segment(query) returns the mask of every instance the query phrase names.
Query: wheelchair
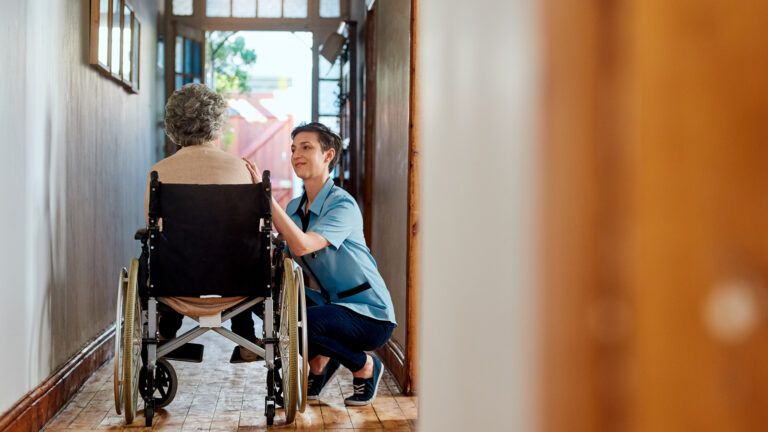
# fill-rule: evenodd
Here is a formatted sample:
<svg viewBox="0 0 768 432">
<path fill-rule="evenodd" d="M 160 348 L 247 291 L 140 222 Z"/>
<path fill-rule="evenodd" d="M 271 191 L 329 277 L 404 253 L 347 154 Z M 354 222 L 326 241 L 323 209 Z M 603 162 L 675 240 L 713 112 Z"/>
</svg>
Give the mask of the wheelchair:
<svg viewBox="0 0 768 432">
<path fill-rule="evenodd" d="M 141 243 L 141 255 L 120 271 L 118 288 L 114 362 L 114 398 L 117 415 L 124 414 L 126 423 L 132 423 L 139 409 L 139 397 L 143 401 L 146 426 L 151 426 L 156 410 L 170 404 L 174 399 L 178 385 L 176 373 L 168 359 L 201 362 L 204 347 L 190 341 L 212 330 L 262 358 L 267 369 L 265 407 L 266 424 L 273 425 L 277 405 L 284 406 L 287 424 L 293 422 L 297 411 L 303 412 L 306 406 L 308 364 L 307 359 L 306 305 L 304 295 L 304 280 L 300 267 L 282 253 L 283 249 L 272 234 L 270 173 L 265 170 L 261 183 L 245 185 L 214 185 L 162 184 L 156 172 L 150 173 L 148 225 L 136 232 L 135 238 Z M 169 299 L 179 300 L 183 297 L 221 299 L 219 312 L 201 316 L 189 316 L 199 323 L 196 327 L 170 340 L 158 340 L 158 302 L 172 304 Z M 223 327 L 222 323 L 241 313 L 250 313 L 258 305 L 263 308 L 263 348 Z"/>
</svg>

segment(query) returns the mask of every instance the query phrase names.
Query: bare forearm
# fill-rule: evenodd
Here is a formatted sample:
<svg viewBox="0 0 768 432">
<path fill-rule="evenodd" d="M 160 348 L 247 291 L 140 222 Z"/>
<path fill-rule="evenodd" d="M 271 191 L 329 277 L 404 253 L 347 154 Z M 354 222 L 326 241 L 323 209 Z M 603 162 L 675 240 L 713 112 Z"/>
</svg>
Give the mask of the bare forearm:
<svg viewBox="0 0 768 432">
<path fill-rule="evenodd" d="M 329 245 L 328 241 L 318 234 L 313 232 L 307 233 L 303 232 L 293 221 L 277 202 L 273 197 L 272 204 L 273 221 L 278 232 L 282 234 L 291 251 L 294 256 L 302 256 L 317 251 Z"/>
</svg>

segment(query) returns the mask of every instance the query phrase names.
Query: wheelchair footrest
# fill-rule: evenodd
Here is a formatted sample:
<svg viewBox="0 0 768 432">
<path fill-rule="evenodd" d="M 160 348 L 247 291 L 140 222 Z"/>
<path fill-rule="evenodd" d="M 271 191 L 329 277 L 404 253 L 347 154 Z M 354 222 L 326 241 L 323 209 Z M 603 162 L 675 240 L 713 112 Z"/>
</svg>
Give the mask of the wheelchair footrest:
<svg viewBox="0 0 768 432">
<path fill-rule="evenodd" d="M 187 343 L 165 355 L 163 358 L 180 361 L 200 363 L 203 359 L 204 345 L 193 343 Z"/>
</svg>

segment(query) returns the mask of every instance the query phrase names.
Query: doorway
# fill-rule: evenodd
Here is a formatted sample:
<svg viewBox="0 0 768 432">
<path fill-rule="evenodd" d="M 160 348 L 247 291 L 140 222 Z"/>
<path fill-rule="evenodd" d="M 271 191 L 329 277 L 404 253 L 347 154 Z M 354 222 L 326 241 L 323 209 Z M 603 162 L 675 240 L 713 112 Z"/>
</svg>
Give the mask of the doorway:
<svg viewBox="0 0 768 432">
<path fill-rule="evenodd" d="M 260 167 L 271 170 L 274 197 L 284 206 L 300 193 L 302 185 L 291 169 L 290 160 L 290 134 L 294 127 L 312 121 L 312 58 L 313 36 L 311 32 L 271 31 L 211 31 L 206 33 L 206 84 L 221 94 L 229 105 L 229 124 L 220 138 L 220 147 L 229 153 L 252 160 Z"/>
</svg>

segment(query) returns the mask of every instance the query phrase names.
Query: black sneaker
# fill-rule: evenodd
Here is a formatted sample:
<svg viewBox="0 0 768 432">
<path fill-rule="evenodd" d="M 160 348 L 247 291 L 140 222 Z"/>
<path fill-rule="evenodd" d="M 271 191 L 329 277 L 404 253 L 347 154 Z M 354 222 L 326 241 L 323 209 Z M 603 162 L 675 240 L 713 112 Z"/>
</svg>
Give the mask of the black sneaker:
<svg viewBox="0 0 768 432">
<path fill-rule="evenodd" d="M 307 400 L 317 400 L 322 390 L 326 384 L 332 380 L 340 365 L 339 361 L 332 359 L 330 359 L 323 373 L 319 375 L 315 375 L 311 373 L 308 373 L 307 391 Z"/>
<path fill-rule="evenodd" d="M 346 405 L 359 406 L 367 405 L 373 402 L 376 396 L 378 387 L 383 374 L 383 367 L 381 362 L 377 357 L 372 357 L 374 366 L 373 377 L 367 379 L 359 378 L 353 378 L 353 384 L 354 394 L 344 400 Z"/>
</svg>

